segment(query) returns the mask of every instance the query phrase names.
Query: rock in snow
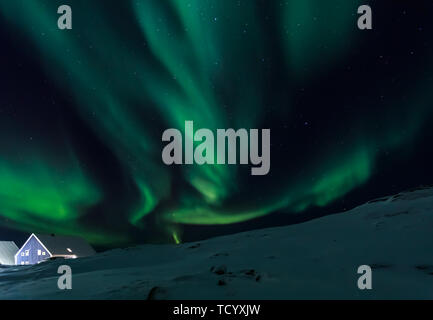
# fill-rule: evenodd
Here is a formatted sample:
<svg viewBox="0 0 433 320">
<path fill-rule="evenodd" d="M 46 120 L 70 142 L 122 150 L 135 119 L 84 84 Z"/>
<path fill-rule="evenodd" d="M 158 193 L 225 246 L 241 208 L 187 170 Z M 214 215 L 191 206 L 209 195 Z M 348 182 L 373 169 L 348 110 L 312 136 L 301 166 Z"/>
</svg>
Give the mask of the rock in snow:
<svg viewBox="0 0 433 320">
<path fill-rule="evenodd" d="M 46 262 L 33 266 L 1 267 L 0 272 L 0 299 L 7 299 L 433 299 L 433 189 L 426 188 L 374 200 L 346 212 L 324 217 L 300 224 L 241 233 L 201 241 L 199 245 L 185 243 L 181 245 L 144 245 L 132 248 L 112 250 L 86 258 L 71 260 Z M 63 263 L 72 267 L 72 290 L 59 290 L 57 286 L 57 267 Z M 360 265 L 369 265 L 372 269 L 372 290 L 360 290 L 357 285 L 358 277 L 357 270 Z"/>
</svg>

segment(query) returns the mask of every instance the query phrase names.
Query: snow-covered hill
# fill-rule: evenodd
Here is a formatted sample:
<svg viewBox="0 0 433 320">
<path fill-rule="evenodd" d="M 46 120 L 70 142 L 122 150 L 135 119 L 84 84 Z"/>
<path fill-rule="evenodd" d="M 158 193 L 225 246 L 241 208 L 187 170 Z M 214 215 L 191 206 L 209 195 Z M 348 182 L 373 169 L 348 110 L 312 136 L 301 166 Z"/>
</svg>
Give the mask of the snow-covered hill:
<svg viewBox="0 0 433 320">
<path fill-rule="evenodd" d="M 426 188 L 375 200 L 346 212 L 325 217 L 296 225 L 259 230 L 221 237 L 195 243 L 187 243 L 180 245 L 147 245 L 105 252 L 92 257 L 74 260 L 46 262 L 35 266 L 3 267 L 0 271 L 0 299 L 239 299 L 336 299 L 387 299 L 414 298 L 433 299 L 433 189 Z M 73 290 L 60 291 L 57 287 L 57 267 L 62 264 L 70 264 L 73 274 Z M 373 268 L 373 289 L 360 291 L 357 286 L 357 267 L 366 264 Z"/>
</svg>

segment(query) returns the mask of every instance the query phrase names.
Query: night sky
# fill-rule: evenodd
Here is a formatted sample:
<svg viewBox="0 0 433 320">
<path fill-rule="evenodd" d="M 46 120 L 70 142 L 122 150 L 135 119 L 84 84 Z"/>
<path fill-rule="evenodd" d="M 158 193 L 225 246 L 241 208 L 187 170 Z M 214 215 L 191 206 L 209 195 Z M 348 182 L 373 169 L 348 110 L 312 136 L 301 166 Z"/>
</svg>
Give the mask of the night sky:
<svg viewBox="0 0 433 320">
<path fill-rule="evenodd" d="M 433 105 L 433 1 L 265 0 L 112 0 L 0 0 L 1 85 L 0 100 L 0 240 L 16 240 L 20 246 L 30 232 L 81 235 L 99 248 L 151 242 L 173 243 L 196 240 L 221 234 L 298 222 L 324 215 L 347 210 L 374 198 L 433 183 Z M 168 128 L 183 129 L 185 120 L 193 120 L 196 128 L 271 128 L 271 170 L 267 176 L 250 176 L 250 166 L 220 165 L 165 166 L 161 159 L 163 131 Z M 73 12 L 73 30 L 59 30 L 57 8 L 63 4 L 71 5 Z M 373 9 L 373 30 L 359 30 L 357 8 L 368 3 Z"/>
</svg>

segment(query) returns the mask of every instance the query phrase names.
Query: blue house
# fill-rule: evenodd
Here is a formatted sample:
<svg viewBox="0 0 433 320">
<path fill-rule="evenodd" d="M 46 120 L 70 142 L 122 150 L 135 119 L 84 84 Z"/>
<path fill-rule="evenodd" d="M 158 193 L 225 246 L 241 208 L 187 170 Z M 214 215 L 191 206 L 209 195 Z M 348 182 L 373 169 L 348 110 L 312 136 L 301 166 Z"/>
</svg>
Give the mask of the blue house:
<svg viewBox="0 0 433 320">
<path fill-rule="evenodd" d="M 51 235 L 41 234 L 35 234 L 33 233 L 15 255 L 15 265 L 31 265 L 39 263 L 50 258 L 60 258 L 71 259 L 88 256 L 95 254 L 94 249 L 82 238 L 70 236 L 60 236 L 52 234 Z"/>
</svg>

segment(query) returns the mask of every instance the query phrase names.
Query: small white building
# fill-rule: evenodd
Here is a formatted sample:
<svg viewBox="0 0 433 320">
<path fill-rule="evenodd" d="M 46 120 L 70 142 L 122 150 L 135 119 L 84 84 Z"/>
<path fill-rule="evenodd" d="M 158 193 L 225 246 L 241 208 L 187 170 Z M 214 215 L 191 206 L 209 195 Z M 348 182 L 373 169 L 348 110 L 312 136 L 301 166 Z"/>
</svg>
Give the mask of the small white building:
<svg viewBox="0 0 433 320">
<path fill-rule="evenodd" d="M 32 234 L 20 249 L 15 253 L 15 265 L 29 265 L 36 264 L 44 260 L 51 258 L 64 258 L 66 259 L 90 256 L 95 254 L 95 250 L 82 238 L 73 236 L 62 236 L 51 234 L 52 235 L 42 234 Z"/>
<path fill-rule="evenodd" d="M 0 265 L 15 265 L 15 254 L 17 253 L 18 249 L 17 245 L 12 241 L 0 241 Z"/>
</svg>

